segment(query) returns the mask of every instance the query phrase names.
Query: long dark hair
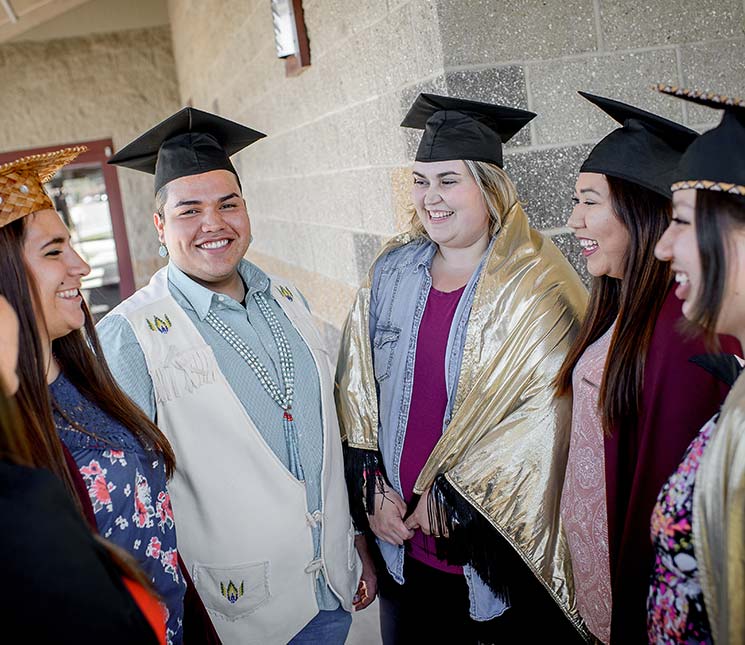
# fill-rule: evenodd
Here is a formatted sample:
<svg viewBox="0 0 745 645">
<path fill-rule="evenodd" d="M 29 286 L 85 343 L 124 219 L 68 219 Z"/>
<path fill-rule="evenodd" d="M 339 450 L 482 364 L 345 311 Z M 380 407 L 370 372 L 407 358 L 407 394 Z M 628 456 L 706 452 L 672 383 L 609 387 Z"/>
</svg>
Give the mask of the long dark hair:
<svg viewBox="0 0 745 645">
<path fill-rule="evenodd" d="M 670 265 L 655 260 L 654 248 L 669 223 L 671 212 L 671 201 L 660 194 L 622 179 L 606 176 L 609 185 L 612 206 L 616 215 L 629 233 L 629 245 L 624 265 L 623 280 L 602 276 L 593 279 L 587 313 L 556 379 L 557 393 L 561 395 L 572 392 L 572 373 L 578 361 L 588 347 L 602 336 L 617 319 L 611 340 L 600 387 L 599 408 L 604 431 L 609 434 L 615 428 L 636 423 L 642 406 L 643 382 L 645 363 L 656 321 L 670 287 L 672 279 Z"/>
<path fill-rule="evenodd" d="M 24 431 L 17 405 L 13 399 L 5 395 L 6 388 L 0 378 L 0 459 L 15 464 L 31 467 L 38 467 L 42 465 L 38 462 L 31 447 L 28 436 Z"/>
<path fill-rule="evenodd" d="M 705 340 L 710 347 L 718 348 L 716 329 L 723 303 L 728 275 L 727 243 L 731 229 L 745 226 L 745 197 L 741 196 L 708 190 L 696 190 L 695 222 L 702 278 L 699 292 L 696 296 L 690 318 L 692 324 L 704 330 Z"/>
<path fill-rule="evenodd" d="M 70 473 L 67 468 L 61 444 L 56 434 L 46 379 L 47 366 L 43 362 L 43 354 L 34 309 L 41 311 L 40 302 L 34 281 L 28 279 L 23 257 L 24 223 L 23 218 L 0 228 L 0 292 L 16 311 L 19 321 L 19 352 L 18 363 L 19 387 L 15 395 L 15 412 L 11 413 L 6 405 L 8 428 L 23 428 L 24 450 L 15 454 L 29 465 L 46 467 L 61 480 L 80 510 L 79 503 Z M 18 444 L 19 431 L 14 431 L 12 443 Z M 18 418 L 17 424 L 11 419 L 15 414 Z"/>
<path fill-rule="evenodd" d="M 37 321 L 34 311 L 41 311 L 35 282 L 23 259 L 23 246 L 27 216 L 0 228 L 0 273 L 3 277 L 0 287 L 0 294 L 5 296 L 18 313 L 21 331 L 19 342 L 20 352 L 18 371 L 20 384 L 17 399 L 23 422 L 37 451 L 54 466 L 53 470 L 70 486 L 69 475 L 65 478 L 64 458 L 56 432 L 52 412 L 53 407 L 62 412 L 49 395 L 46 379 L 47 365 L 42 364 L 44 360 L 40 340 L 39 325 L 44 325 L 43 320 Z M 163 457 L 168 477 L 172 475 L 175 465 L 175 457 L 169 442 L 157 427 L 118 387 L 104 359 L 90 312 L 83 301 L 82 306 L 85 317 L 84 327 L 52 341 L 52 351 L 63 373 L 87 399 L 129 430 L 145 448 L 157 451 Z M 73 424 L 78 429 L 86 433 L 91 430 Z"/>
</svg>

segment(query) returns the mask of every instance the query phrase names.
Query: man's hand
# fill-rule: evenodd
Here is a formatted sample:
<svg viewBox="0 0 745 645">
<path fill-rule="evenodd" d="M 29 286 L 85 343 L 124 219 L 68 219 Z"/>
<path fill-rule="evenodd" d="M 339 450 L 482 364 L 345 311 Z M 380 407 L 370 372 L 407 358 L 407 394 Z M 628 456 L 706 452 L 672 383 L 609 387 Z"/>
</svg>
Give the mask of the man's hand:
<svg viewBox="0 0 745 645">
<path fill-rule="evenodd" d="M 364 609 L 373 602 L 377 594 L 377 580 L 375 567 L 371 556 L 368 549 L 367 541 L 365 535 L 357 535 L 355 538 L 355 545 L 362 563 L 362 572 L 354 602 L 354 610 L 357 611 Z"/>
<path fill-rule="evenodd" d="M 407 519 L 405 523 L 406 527 L 412 530 L 419 529 L 426 535 L 431 535 L 435 537 L 441 537 L 430 524 L 428 510 L 428 505 L 430 490 L 429 488 L 421 496 L 413 513 Z M 442 537 L 448 537 L 447 530 Z"/>
<path fill-rule="evenodd" d="M 414 535 L 413 531 L 407 528 L 403 521 L 406 510 L 406 504 L 399 494 L 385 483 L 382 478 L 376 478 L 375 506 L 373 514 L 368 514 L 370 527 L 375 535 L 383 541 L 396 545 L 403 545 L 404 541 L 409 539 Z"/>
</svg>

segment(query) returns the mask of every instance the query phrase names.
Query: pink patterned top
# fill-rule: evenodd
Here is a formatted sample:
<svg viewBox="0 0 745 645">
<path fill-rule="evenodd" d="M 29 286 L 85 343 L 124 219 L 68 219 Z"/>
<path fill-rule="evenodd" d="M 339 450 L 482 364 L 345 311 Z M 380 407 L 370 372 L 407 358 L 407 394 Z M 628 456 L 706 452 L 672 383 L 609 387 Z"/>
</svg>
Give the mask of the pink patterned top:
<svg viewBox="0 0 745 645">
<path fill-rule="evenodd" d="M 603 643 L 610 643 L 611 609 L 611 591 L 603 432 L 598 409 L 599 389 L 615 322 L 601 338 L 587 348 L 577 363 L 572 375 L 573 395 L 572 426 L 566 474 L 561 502 L 561 512 L 572 560 L 578 610 L 591 632 Z"/>
</svg>

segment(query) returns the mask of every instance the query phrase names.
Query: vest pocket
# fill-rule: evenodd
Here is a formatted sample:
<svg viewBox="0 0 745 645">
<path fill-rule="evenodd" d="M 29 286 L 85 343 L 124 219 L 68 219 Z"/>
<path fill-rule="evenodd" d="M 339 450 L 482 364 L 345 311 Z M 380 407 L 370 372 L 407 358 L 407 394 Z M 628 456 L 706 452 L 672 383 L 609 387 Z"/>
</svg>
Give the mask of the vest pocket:
<svg viewBox="0 0 745 645">
<path fill-rule="evenodd" d="M 193 582 L 207 610 L 229 621 L 235 621 L 252 613 L 263 605 L 270 598 L 269 577 L 269 561 L 260 561 L 224 567 L 203 565 L 195 562 L 193 568 Z"/>
<path fill-rule="evenodd" d="M 375 331 L 373 342 L 373 361 L 375 378 L 379 381 L 384 380 L 390 376 L 391 367 L 393 358 L 393 352 L 398 342 L 401 331 L 400 328 L 387 325 L 378 325 Z"/>
</svg>

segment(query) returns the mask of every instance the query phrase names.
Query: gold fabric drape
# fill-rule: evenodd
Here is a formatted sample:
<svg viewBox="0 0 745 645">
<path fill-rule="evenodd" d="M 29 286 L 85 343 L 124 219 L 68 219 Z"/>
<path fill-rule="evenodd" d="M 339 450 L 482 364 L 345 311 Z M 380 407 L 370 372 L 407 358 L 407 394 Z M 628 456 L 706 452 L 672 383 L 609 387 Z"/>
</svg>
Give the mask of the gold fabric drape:
<svg viewBox="0 0 745 645">
<path fill-rule="evenodd" d="M 561 526 L 559 506 L 569 442 L 571 401 L 555 398 L 552 384 L 577 330 L 586 305 L 587 293 L 576 273 L 554 245 L 530 228 L 522 207 L 517 203 L 504 220 L 478 282 L 468 326 L 452 421 L 433 450 L 416 483 L 414 492 L 423 493 L 440 473 L 445 475 L 449 483 L 511 544 L 585 638 L 588 634 L 576 608 L 569 550 Z M 353 449 L 378 450 L 378 413 L 369 329 L 370 280 L 359 291 L 343 331 L 337 374 L 337 405 L 344 438 Z M 392 240 L 383 251 L 411 241 L 406 233 Z"/>
<path fill-rule="evenodd" d="M 745 641 L 745 373 L 739 377 L 724 403 L 717 426 L 704 452 L 695 480 L 693 511 L 693 525 L 694 543 L 706 608 L 714 641 L 718 645 L 742 645 Z"/>
</svg>

